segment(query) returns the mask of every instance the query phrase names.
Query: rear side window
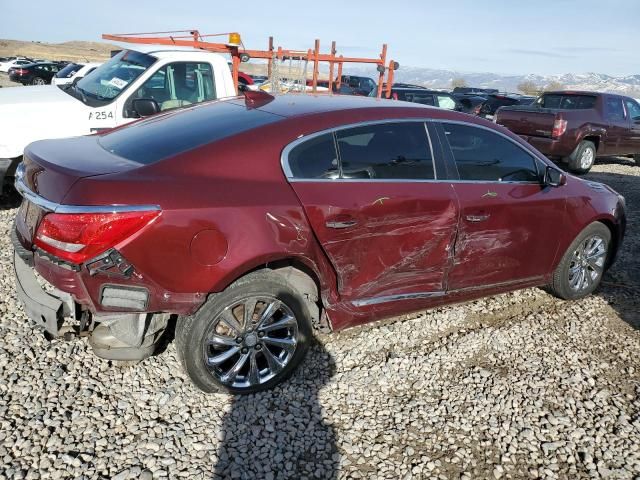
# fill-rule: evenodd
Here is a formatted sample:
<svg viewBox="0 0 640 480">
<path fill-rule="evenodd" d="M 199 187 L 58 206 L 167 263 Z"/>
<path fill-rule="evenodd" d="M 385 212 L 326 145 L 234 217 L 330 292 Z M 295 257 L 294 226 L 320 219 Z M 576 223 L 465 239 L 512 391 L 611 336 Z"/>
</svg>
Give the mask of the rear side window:
<svg viewBox="0 0 640 480">
<path fill-rule="evenodd" d="M 425 126 L 423 122 L 400 122 L 369 125 L 336 131 L 336 138 L 340 156 L 343 178 L 384 179 L 409 179 L 422 180 L 434 178 L 433 158 L 431 152 Z"/>
<path fill-rule="evenodd" d="M 111 153 L 141 164 L 150 164 L 236 134 L 280 120 L 282 117 L 256 109 L 249 109 L 231 102 L 219 102 L 213 104 L 190 108 L 152 117 L 100 135 L 99 142 L 102 147 Z"/>
<path fill-rule="evenodd" d="M 538 102 L 543 108 L 570 109 L 574 110 L 577 109 L 591 109 L 595 107 L 596 97 L 591 95 L 559 94 L 544 94 Z"/>
<path fill-rule="evenodd" d="M 528 152 L 509 140 L 488 130 L 470 126 L 454 124 L 443 124 L 446 137 L 454 157 L 459 174 L 461 180 L 480 181 L 515 181 L 530 182 L 539 181 L 534 159 Z"/>
<path fill-rule="evenodd" d="M 605 104 L 605 116 L 607 120 L 614 121 L 625 121 L 625 114 L 621 98 L 615 97 L 606 97 Z"/>
<path fill-rule="evenodd" d="M 311 139 L 299 145 L 292 149 L 288 156 L 288 161 L 291 172 L 294 178 L 310 179 L 319 178 L 337 178 L 339 175 L 338 162 L 333 135 L 329 133 Z"/>
</svg>

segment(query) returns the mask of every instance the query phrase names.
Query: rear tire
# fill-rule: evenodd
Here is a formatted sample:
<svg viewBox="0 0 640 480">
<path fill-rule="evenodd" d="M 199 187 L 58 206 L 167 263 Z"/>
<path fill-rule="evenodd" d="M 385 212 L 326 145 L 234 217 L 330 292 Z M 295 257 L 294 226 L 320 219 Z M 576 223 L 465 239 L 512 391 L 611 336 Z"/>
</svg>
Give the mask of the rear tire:
<svg viewBox="0 0 640 480">
<path fill-rule="evenodd" d="M 46 81 L 40 77 L 37 77 L 37 76 L 32 79 L 32 85 L 45 85 L 46 83 Z"/>
<path fill-rule="evenodd" d="M 571 172 L 579 174 L 586 173 L 592 168 L 596 158 L 596 148 L 594 143 L 584 139 L 567 158 L 568 168 Z"/>
<path fill-rule="evenodd" d="M 582 298 L 592 293 L 599 285 L 609 260 L 611 251 L 611 232 L 605 225 L 599 222 L 594 222 L 585 228 L 570 245 L 556 269 L 550 286 L 553 293 L 560 298 L 567 300 L 573 300 Z"/>
<path fill-rule="evenodd" d="M 293 287 L 280 275 L 267 269 L 244 276 L 222 292 L 211 297 L 195 315 L 179 318 L 175 336 L 177 353 L 186 372 L 194 384 L 206 393 L 225 392 L 236 394 L 247 394 L 271 388 L 287 379 L 303 361 L 312 336 L 311 317 L 305 302 Z"/>
</svg>

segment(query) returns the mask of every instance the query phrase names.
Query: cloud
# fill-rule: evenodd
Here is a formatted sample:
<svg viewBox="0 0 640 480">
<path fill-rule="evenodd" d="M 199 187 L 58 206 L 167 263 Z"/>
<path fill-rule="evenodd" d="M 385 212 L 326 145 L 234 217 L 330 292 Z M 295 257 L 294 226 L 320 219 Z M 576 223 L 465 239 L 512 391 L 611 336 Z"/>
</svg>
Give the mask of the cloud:
<svg viewBox="0 0 640 480">
<path fill-rule="evenodd" d="M 575 58 L 575 55 L 561 54 L 562 53 L 543 51 L 539 50 L 521 49 L 508 49 L 507 52 L 522 55 L 530 55 L 546 57 L 553 58 L 564 58 L 566 59 L 571 58 Z"/>
</svg>

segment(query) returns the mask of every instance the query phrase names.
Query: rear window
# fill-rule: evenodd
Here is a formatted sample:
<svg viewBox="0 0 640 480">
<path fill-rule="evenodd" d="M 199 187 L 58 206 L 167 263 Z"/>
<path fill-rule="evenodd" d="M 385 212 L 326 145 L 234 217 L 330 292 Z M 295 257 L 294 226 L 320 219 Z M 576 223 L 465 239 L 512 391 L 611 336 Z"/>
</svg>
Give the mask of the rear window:
<svg viewBox="0 0 640 480">
<path fill-rule="evenodd" d="M 595 107 L 596 97 L 588 95 L 562 94 L 545 94 L 537 102 L 542 108 L 569 109 L 591 109 Z"/>
<path fill-rule="evenodd" d="M 99 139 L 100 145 L 109 152 L 129 160 L 143 164 L 150 164 L 224 138 L 277 121 L 283 117 L 255 109 L 251 109 L 229 102 L 218 102 L 194 107 L 164 115 L 152 117 L 117 130 L 101 135 Z"/>
</svg>

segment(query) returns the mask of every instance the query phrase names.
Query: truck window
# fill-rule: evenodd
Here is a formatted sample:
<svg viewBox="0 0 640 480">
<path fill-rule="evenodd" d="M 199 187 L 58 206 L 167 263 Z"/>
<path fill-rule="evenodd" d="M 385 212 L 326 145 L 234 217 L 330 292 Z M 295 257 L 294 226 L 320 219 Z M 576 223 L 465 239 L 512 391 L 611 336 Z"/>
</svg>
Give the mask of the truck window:
<svg viewBox="0 0 640 480">
<path fill-rule="evenodd" d="M 628 112 L 631 119 L 635 121 L 640 120 L 640 105 L 636 102 L 632 100 L 628 99 L 624 101 Z"/>
<path fill-rule="evenodd" d="M 128 50 L 124 50 L 96 69 L 92 75 L 86 76 L 77 83 L 77 88 L 83 102 L 93 106 L 100 106 L 109 103 L 118 96 L 151 65 L 156 61 L 155 57 L 139 52 Z"/>
<path fill-rule="evenodd" d="M 137 90 L 128 103 L 137 98 L 149 98 L 157 101 L 161 111 L 201 102 L 215 99 L 216 97 L 212 68 L 209 63 L 182 62 L 176 62 L 164 66 L 156 72 Z"/>
<path fill-rule="evenodd" d="M 561 109 L 591 109 L 595 107 L 596 100 L 596 96 L 586 95 L 562 94 L 544 94 L 536 103 L 544 108 Z"/>
<path fill-rule="evenodd" d="M 453 110 L 457 107 L 455 100 L 451 97 L 447 95 L 436 95 L 439 107 L 444 109 Z"/>
<path fill-rule="evenodd" d="M 619 122 L 625 120 L 625 114 L 621 98 L 615 97 L 607 96 L 605 102 L 605 118 L 610 121 Z"/>
</svg>

